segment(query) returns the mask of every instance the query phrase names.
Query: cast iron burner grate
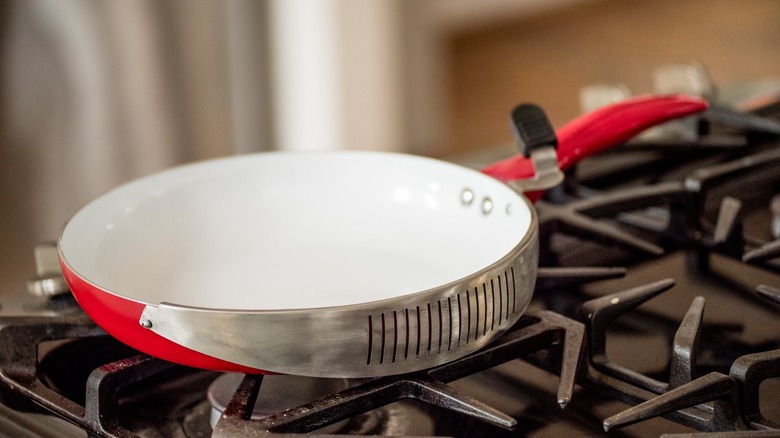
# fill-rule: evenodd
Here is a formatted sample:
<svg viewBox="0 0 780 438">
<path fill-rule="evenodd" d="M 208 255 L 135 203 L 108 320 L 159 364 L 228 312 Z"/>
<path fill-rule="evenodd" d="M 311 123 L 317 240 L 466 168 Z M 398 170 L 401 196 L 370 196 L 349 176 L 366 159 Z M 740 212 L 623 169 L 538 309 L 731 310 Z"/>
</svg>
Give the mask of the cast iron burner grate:
<svg viewBox="0 0 780 438">
<path fill-rule="evenodd" d="M 513 418 L 449 387 L 445 383 L 542 349 L 561 350 L 557 354 L 563 357 L 558 403 L 565 404 L 570 400 L 584 337 L 584 328 L 582 324 L 549 311 L 539 311 L 525 316 L 515 329 L 494 345 L 478 353 L 440 367 L 423 372 L 377 379 L 309 404 L 261 421 L 244 420 L 248 408 L 250 415 L 262 381 L 262 376 L 246 376 L 216 427 L 215 436 L 246 435 L 252 431 L 273 430 L 308 431 L 349 418 L 397 400 L 411 398 L 472 417 L 500 427 L 511 428 L 516 424 Z M 85 316 L 70 317 L 0 317 L 0 345 L 5 346 L 0 353 L 0 380 L 8 389 L 43 408 L 100 436 L 115 437 L 136 436 L 122 423 L 123 417 L 120 394 L 123 389 L 176 369 L 183 369 L 184 374 L 205 374 L 140 354 L 135 354 L 98 366 L 88 376 L 83 404 L 68 398 L 49 385 L 41 374 L 38 347 L 48 342 L 75 339 L 83 341 L 106 335 Z M 565 282 L 611 276 L 620 270 L 564 270 L 561 277 Z M 549 281 L 555 276 L 552 269 L 543 274 Z M 131 354 L 132 350 L 127 349 L 117 355 Z"/>
<path fill-rule="evenodd" d="M 529 365 L 559 377 L 557 394 L 548 396 L 566 409 L 559 418 L 566 418 L 578 398 L 595 396 L 629 405 L 595 419 L 595 413 L 578 418 L 610 432 L 660 416 L 691 429 L 690 435 L 733 437 L 780 436 L 780 395 L 765 388 L 780 377 L 780 239 L 768 237 L 774 217 L 768 201 L 780 191 L 780 149 L 775 137 L 726 129 L 724 137 L 714 125 L 700 143 L 634 144 L 581 163 L 565 184 L 536 205 L 540 219 L 541 261 L 535 298 L 529 311 L 513 329 L 480 352 L 426 371 L 366 381 L 345 390 L 260 420 L 248 419 L 262 386 L 262 376 L 245 376 L 213 430 L 215 437 L 304 434 L 406 398 L 415 400 L 437 412 L 437 420 L 460 424 L 460 418 L 487 426 L 493 435 L 509 437 L 507 430 L 524 427 L 519 419 L 461 390 L 458 384 L 504 367 L 519 368 Z M 215 374 L 174 365 L 132 351 L 109 338 L 83 314 L 61 316 L 0 318 L 0 380 L 4 405 L 52 413 L 98 436 L 119 437 L 143 435 L 144 428 L 167 403 L 166 393 L 186 394 L 184 407 L 198 406 Z M 628 358 L 610 342 L 637 334 L 660 335 L 668 351 L 651 352 L 664 357 L 662 369 L 647 370 L 625 365 Z M 93 352 L 110 351 L 109 355 L 80 354 L 90 359 L 76 371 L 52 371 L 70 355 L 57 353 L 61 348 L 85 343 Z M 516 398 L 533 389 L 508 379 L 504 392 Z M 93 342 L 111 342 L 111 348 L 94 348 Z M 186 417 L 186 407 L 172 415 Z"/>
<path fill-rule="evenodd" d="M 610 362 L 605 350 L 608 325 L 618 317 L 672 287 L 673 280 L 663 280 L 587 301 L 578 308 L 579 322 L 551 311 L 537 310 L 529 312 L 512 330 L 486 349 L 475 354 L 427 371 L 377 379 L 262 420 L 247 420 L 262 385 L 263 376 L 246 376 L 216 426 L 213 436 L 237 436 L 310 432 L 401 399 L 415 399 L 502 428 L 513 428 L 516 423 L 513 418 L 451 387 L 447 383 L 521 357 L 561 377 L 556 401 L 564 408 L 572 397 L 575 381 L 584 387 L 636 406 L 604 421 L 605 430 L 661 415 L 701 431 L 750 431 L 761 437 L 767 431 L 777 432 L 779 427 L 761 416 L 758 398 L 760 384 L 766 379 L 780 376 L 780 350 L 746 355 L 735 361 L 728 375 L 712 372 L 697 378 L 696 360 L 704 303 L 701 297 L 695 299 L 675 334 L 669 383 L 661 382 Z M 37 346 L 50 341 L 75 338 L 87 339 L 104 336 L 85 316 L 58 318 L 3 318 L 0 330 L 0 343 L 5 346 L 0 357 L 0 371 L 3 383 L 9 388 L 48 410 L 101 436 L 134 436 L 123 424 L 118 395 L 123 388 L 179 367 L 144 355 L 134 355 L 99 366 L 88 376 L 83 407 L 45 384 L 40 377 Z M 616 276 L 624 273 L 622 269 L 543 268 L 540 273 L 541 293 L 568 283 Z M 767 296 L 776 299 L 776 291 L 768 291 Z"/>
</svg>

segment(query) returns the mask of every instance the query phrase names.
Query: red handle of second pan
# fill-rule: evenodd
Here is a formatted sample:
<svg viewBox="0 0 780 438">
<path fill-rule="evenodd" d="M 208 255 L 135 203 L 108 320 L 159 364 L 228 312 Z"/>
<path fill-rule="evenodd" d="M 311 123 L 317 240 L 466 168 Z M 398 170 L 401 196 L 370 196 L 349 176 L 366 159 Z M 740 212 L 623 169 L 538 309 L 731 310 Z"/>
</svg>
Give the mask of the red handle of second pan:
<svg viewBox="0 0 780 438">
<path fill-rule="evenodd" d="M 564 171 L 584 158 L 621 144 L 647 129 L 670 120 L 702 112 L 708 108 L 708 104 L 705 100 L 683 95 L 646 95 L 632 98 L 601 108 L 573 120 L 556 131 L 558 139 L 558 159 L 560 168 Z M 521 155 L 517 155 L 484 167 L 482 172 L 505 182 L 534 177 L 534 167 L 531 160 Z"/>
</svg>

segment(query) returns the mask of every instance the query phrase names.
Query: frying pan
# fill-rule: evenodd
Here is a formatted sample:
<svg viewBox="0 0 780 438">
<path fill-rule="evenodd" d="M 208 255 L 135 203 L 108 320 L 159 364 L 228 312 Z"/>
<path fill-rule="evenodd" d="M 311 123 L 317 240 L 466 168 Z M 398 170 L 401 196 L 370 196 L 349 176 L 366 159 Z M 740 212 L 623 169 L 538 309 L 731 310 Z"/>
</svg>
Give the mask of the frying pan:
<svg viewBox="0 0 780 438">
<path fill-rule="evenodd" d="M 137 180 L 108 192 L 82 208 L 64 225 L 58 244 L 60 263 L 75 299 L 93 320 L 114 337 L 136 349 L 162 359 L 199 368 L 250 373 L 280 373 L 326 377 L 364 377 L 404 373 L 445 363 L 480 349 L 515 323 L 530 301 L 536 276 L 538 238 L 536 217 L 529 200 L 515 188 L 536 190 L 528 195 L 537 198 L 545 186 L 540 174 L 554 175 L 547 167 L 556 136 L 519 128 L 519 138 L 531 146 L 525 153 L 487 167 L 482 173 L 440 161 L 409 155 L 373 152 L 263 153 L 191 164 Z M 706 109 L 704 101 L 681 96 L 640 97 L 588 114 L 558 130 L 557 156 L 562 170 L 584 157 L 621 142 L 652 125 Z"/>
</svg>

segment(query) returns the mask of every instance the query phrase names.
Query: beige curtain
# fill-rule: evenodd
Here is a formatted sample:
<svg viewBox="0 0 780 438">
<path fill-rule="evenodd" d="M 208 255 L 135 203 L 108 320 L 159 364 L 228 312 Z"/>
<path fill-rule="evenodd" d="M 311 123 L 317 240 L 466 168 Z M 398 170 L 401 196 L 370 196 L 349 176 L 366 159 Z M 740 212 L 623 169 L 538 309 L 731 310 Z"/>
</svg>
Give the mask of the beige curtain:
<svg viewBox="0 0 780 438">
<path fill-rule="evenodd" d="M 268 149 L 270 141 L 266 110 L 267 88 L 264 3 L 249 0 L 97 1 L 85 0 L 4 1 L 0 8 L 0 187 L 0 286 L 24 284 L 18 281 L 32 275 L 32 247 L 36 242 L 55 239 L 63 222 L 80 206 L 116 185 L 178 163 L 224 155 Z"/>
</svg>

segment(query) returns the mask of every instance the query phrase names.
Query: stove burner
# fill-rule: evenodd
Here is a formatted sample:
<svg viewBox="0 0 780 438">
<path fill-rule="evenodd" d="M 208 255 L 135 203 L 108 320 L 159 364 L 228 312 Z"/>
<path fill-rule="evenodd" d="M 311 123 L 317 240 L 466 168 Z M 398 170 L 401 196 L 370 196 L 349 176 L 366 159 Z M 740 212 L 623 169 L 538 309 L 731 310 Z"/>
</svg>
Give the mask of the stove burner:
<svg viewBox="0 0 780 438">
<path fill-rule="evenodd" d="M 263 377 L 263 390 L 259 395 L 254 405 L 251 415 L 251 420 L 259 420 L 282 412 L 308 402 L 346 389 L 348 382 L 343 379 L 327 379 L 295 376 L 273 375 Z M 228 373 L 219 377 L 209 386 L 207 396 L 212 407 L 210 418 L 211 427 L 214 427 L 219 419 L 242 380 L 242 375 Z M 344 421 L 318 431 L 322 433 L 333 433 L 344 426 Z"/>
<path fill-rule="evenodd" d="M 110 338 L 79 311 L 70 296 L 48 297 L 28 296 L 19 316 L 11 316 L 4 301 L 0 317 L 0 407 L 26 412 L 53 414 L 97 436 L 258 436 L 306 433 L 370 434 L 420 436 L 546 435 L 579 435 L 624 428 L 627 435 L 656 436 L 665 433 L 717 432 L 717 436 L 780 436 L 780 241 L 776 230 L 780 151 L 770 125 L 758 130 L 755 119 L 736 120 L 753 128 L 741 131 L 727 112 L 713 113 L 702 120 L 709 130 L 693 142 L 646 138 L 580 164 L 564 184 L 538 203 L 541 259 L 534 302 L 514 328 L 483 350 L 453 362 L 424 371 L 357 382 L 329 381 L 321 391 L 303 392 L 296 400 L 287 398 L 304 378 L 285 376 L 237 376 L 189 369 L 142 355 Z M 264 402 L 280 393 L 286 398 L 280 406 L 268 407 Z M 758 113 L 780 114 L 780 105 Z M 723 130 L 717 121 L 732 123 Z M 269 415 L 252 415 L 259 408 Z"/>
<path fill-rule="evenodd" d="M 402 399 L 412 399 L 475 418 L 496 426 L 511 429 L 517 424 L 513 418 L 466 395 L 460 394 L 446 383 L 489 368 L 524 355 L 547 349 L 555 350 L 556 355 L 563 358 L 560 363 L 561 383 L 558 393 L 558 402 L 563 408 L 571 399 L 584 336 L 581 324 L 551 312 L 532 312 L 528 316 L 524 316 L 516 329 L 506 334 L 498 341 L 480 352 L 425 371 L 376 379 L 358 386 L 256 422 L 249 420 L 251 408 L 261 389 L 263 376 L 246 376 L 226 408 L 222 417 L 215 428 L 215 436 L 240 436 L 250 430 L 272 432 L 297 433 L 309 432 L 329 424 Z"/>
</svg>

